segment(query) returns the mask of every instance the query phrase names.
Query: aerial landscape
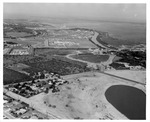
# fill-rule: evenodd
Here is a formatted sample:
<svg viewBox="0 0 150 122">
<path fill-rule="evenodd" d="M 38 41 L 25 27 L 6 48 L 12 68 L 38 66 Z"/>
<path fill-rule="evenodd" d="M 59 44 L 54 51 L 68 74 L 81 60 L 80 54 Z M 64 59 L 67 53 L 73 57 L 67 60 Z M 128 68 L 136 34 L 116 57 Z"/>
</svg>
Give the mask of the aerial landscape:
<svg viewBox="0 0 150 122">
<path fill-rule="evenodd" d="M 3 119 L 71 119 L 120 120 L 146 120 L 146 34 L 146 4 L 125 4 L 79 3 L 4 3 L 3 6 L 4 11 L 3 16 Z"/>
</svg>

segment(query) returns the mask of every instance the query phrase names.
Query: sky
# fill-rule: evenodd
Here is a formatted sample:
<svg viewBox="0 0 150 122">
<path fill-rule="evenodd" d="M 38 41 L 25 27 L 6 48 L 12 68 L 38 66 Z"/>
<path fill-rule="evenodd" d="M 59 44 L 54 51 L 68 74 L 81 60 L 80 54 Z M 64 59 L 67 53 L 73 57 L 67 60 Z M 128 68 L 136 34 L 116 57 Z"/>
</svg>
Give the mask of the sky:
<svg viewBox="0 0 150 122">
<path fill-rule="evenodd" d="M 3 9 L 4 15 L 14 15 L 16 14 L 32 16 L 50 17 L 77 18 L 87 19 L 94 20 L 98 20 L 115 21 L 140 22 L 145 23 L 146 19 L 146 4 L 139 4 L 141 3 L 135 4 L 112 4 L 92 3 L 4 3 Z"/>
</svg>

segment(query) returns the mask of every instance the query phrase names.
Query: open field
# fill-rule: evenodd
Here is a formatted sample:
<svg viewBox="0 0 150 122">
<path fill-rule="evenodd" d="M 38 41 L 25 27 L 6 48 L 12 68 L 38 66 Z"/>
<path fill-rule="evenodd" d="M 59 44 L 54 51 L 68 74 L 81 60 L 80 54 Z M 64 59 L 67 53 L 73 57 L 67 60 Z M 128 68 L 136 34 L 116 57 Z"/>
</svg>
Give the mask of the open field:
<svg viewBox="0 0 150 122">
<path fill-rule="evenodd" d="M 5 34 L 9 37 L 17 37 L 15 38 L 21 37 L 30 36 L 32 35 L 24 32 L 8 32 Z"/>
<path fill-rule="evenodd" d="M 93 63 L 98 63 L 107 61 L 109 57 L 109 55 L 95 55 L 91 53 L 88 53 L 84 54 L 80 54 L 71 56 L 76 59 L 79 59 Z"/>
<path fill-rule="evenodd" d="M 58 87 L 60 91 L 55 93 L 52 93 L 50 89 L 46 95 L 46 93 L 42 93 L 29 98 L 22 97 L 18 95 L 11 92 L 7 92 L 7 94 L 17 99 L 23 100 L 25 102 L 32 105 L 35 109 L 41 111 L 41 112 L 46 114 L 55 116 L 56 118 L 63 119 L 97 119 L 104 120 L 109 119 L 107 120 L 118 119 L 123 119 L 127 120 L 128 118 L 124 115 L 121 113 L 108 102 L 105 96 L 105 92 L 110 86 L 117 85 L 123 85 L 135 87 L 142 90 L 144 92 L 146 92 L 144 86 L 140 84 L 136 83 L 123 79 L 107 75 L 107 74 L 100 73 L 94 72 L 89 72 L 85 73 L 82 73 L 73 75 L 69 75 L 62 77 L 66 80 L 69 81 L 69 84 L 65 84 Z"/>
<path fill-rule="evenodd" d="M 3 76 L 4 80 L 3 81 L 4 85 L 13 83 L 18 82 L 26 81 L 32 79 L 30 77 L 24 74 L 18 72 L 4 67 L 3 70 L 4 74 L 3 72 Z"/>
<path fill-rule="evenodd" d="M 32 45 L 33 46 L 38 44 L 42 42 L 43 41 L 39 41 L 37 40 L 36 42 L 36 39 L 32 40 L 28 39 L 29 38 L 25 38 L 11 39 L 6 39 L 5 37 L 4 41 L 8 42 L 19 43 L 17 44 L 28 45 Z"/>
<path fill-rule="evenodd" d="M 5 55 L 3 56 L 4 66 L 7 66 L 13 64 L 21 63 L 25 61 L 30 60 L 34 58 L 36 58 L 36 60 L 39 60 L 39 58 L 31 55 Z"/>
<path fill-rule="evenodd" d="M 119 119 L 119 118 L 123 119 L 127 119 L 125 116 L 119 113 L 107 102 L 105 97 L 104 95 L 105 91 L 109 86 L 118 84 L 122 84 L 137 87 L 145 91 L 145 88 L 142 86 L 130 83 L 130 82 L 124 80 L 118 79 L 104 75 L 95 73 L 94 77 L 93 75 L 89 73 L 89 75 L 87 75 L 83 73 L 83 75 L 79 75 L 69 80 L 71 81 L 69 85 L 63 86 L 60 89 L 61 92 L 57 94 L 52 94 L 50 93 L 46 96 L 43 98 L 45 99 L 47 108 L 49 105 L 56 105 L 56 108 L 52 110 L 57 111 L 58 115 L 62 116 L 65 118 L 72 118 L 87 119 L 91 118 L 108 119 Z M 52 109 L 49 107 L 49 111 L 50 110 Z M 34 99 L 33 97 L 32 100 Z M 55 102 L 58 101 L 60 102 Z M 66 114 L 61 114 L 64 113 Z"/>
<path fill-rule="evenodd" d="M 51 56 L 55 55 L 59 55 L 64 56 L 68 54 L 70 54 L 76 51 L 76 49 L 70 49 L 66 48 L 68 49 L 64 48 L 66 49 L 63 48 L 59 49 L 61 48 L 35 48 L 34 52 L 36 56 L 37 55 L 44 55 L 45 56 L 50 55 L 48 56 L 53 55 Z"/>
<path fill-rule="evenodd" d="M 116 70 L 114 71 L 106 71 L 106 73 L 107 73 L 118 76 L 126 78 L 133 80 L 135 80 L 142 83 L 146 83 L 146 71 L 137 71 L 123 70 Z"/>
</svg>

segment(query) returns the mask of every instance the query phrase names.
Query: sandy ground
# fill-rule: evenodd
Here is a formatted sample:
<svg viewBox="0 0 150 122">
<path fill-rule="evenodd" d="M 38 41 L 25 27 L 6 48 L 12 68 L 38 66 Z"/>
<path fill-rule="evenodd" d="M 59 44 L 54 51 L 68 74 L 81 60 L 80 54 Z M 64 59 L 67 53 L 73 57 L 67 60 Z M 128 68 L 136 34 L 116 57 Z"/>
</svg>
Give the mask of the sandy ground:
<svg viewBox="0 0 150 122">
<path fill-rule="evenodd" d="M 111 71 L 106 71 L 106 73 L 112 74 L 118 76 L 133 80 L 143 83 L 146 83 L 146 71 L 139 71 L 125 70 L 113 70 Z"/>
<path fill-rule="evenodd" d="M 13 93 L 10 92 L 6 93 L 10 95 L 13 97 L 18 98 L 21 100 L 30 104 L 30 106 L 43 113 L 48 115 L 50 118 L 61 119 L 73 119 L 77 118 L 84 119 L 116 119 L 114 120 L 120 119 L 118 120 L 128 119 L 116 109 L 107 101 L 105 96 L 105 92 L 110 86 L 115 85 L 126 85 L 135 87 L 140 89 L 145 92 L 146 92 L 145 86 L 126 80 L 111 76 L 110 76 L 106 74 L 95 72 L 86 72 L 88 73 L 83 73 L 71 75 L 64 76 L 63 78 L 69 81 L 69 84 L 66 84 L 59 86 L 60 92 L 52 93 L 50 89 L 48 94 L 44 93 L 28 98 L 19 97 Z"/>
<path fill-rule="evenodd" d="M 45 111 L 45 112 L 53 115 L 57 118 L 66 119 L 73 119 L 77 118 L 88 119 L 128 119 L 111 105 L 106 99 L 105 96 L 105 92 L 107 88 L 113 85 L 121 84 L 123 85 L 127 85 L 139 88 L 145 92 L 145 87 L 139 84 L 138 84 L 121 79 L 99 73 L 87 72 L 89 73 L 83 73 L 75 75 L 69 75 L 65 77 L 69 82 L 69 84 L 66 84 L 59 87 L 60 91 L 61 92 L 53 93 L 50 90 L 48 94 L 43 93 L 39 95 L 29 98 L 32 102 L 34 106 L 37 106 L 40 111 L 46 110 Z"/>
</svg>

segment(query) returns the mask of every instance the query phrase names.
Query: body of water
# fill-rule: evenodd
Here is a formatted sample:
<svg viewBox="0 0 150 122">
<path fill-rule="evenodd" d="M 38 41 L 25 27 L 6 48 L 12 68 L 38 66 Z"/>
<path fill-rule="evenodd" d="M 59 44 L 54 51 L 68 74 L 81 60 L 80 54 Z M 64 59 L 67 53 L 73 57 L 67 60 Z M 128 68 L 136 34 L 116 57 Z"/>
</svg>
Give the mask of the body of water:
<svg viewBox="0 0 150 122">
<path fill-rule="evenodd" d="M 51 19 L 44 18 L 37 21 L 47 23 L 57 26 L 55 27 L 64 28 L 72 28 L 76 27 L 81 28 L 94 29 L 98 31 L 107 32 L 108 32 L 110 36 L 117 38 L 122 40 L 122 44 L 126 44 L 131 45 L 138 43 L 136 44 L 146 44 L 146 23 L 138 23 L 120 22 L 113 22 L 97 21 L 79 20 L 66 18 L 66 19 L 51 18 Z M 130 43 L 128 43 L 124 41 L 128 41 Z M 34 20 L 33 18 L 32 20 Z"/>
<path fill-rule="evenodd" d="M 140 120 L 142 119 L 146 119 L 146 96 L 144 92 L 139 89 L 133 87 L 122 85 L 114 85 L 116 86 L 112 86 L 107 89 L 105 93 L 106 98 L 110 104 L 111 104 L 119 111 L 127 117 L 127 118 L 135 120 L 136 119 Z"/>
<path fill-rule="evenodd" d="M 67 26 L 72 27 L 82 27 L 87 28 L 94 29 L 99 31 L 108 32 L 110 36 L 127 41 L 130 43 L 128 44 L 146 44 L 146 24 L 130 23 L 108 22 L 104 22 L 88 23 L 84 22 L 86 23 L 76 23 L 72 24 L 72 23 L 67 24 Z M 124 44 L 124 42 L 121 43 Z"/>
</svg>

